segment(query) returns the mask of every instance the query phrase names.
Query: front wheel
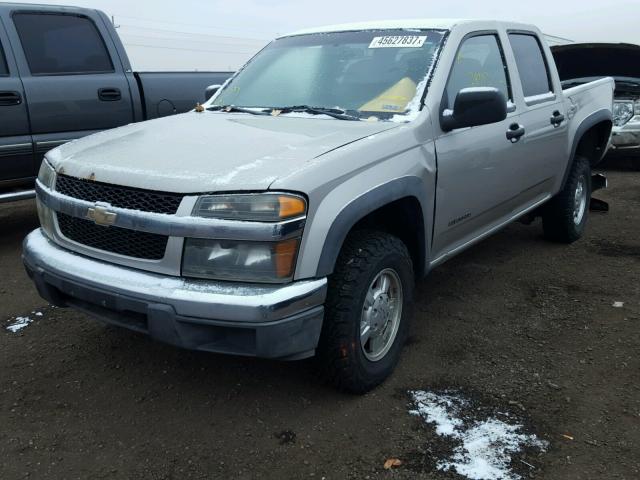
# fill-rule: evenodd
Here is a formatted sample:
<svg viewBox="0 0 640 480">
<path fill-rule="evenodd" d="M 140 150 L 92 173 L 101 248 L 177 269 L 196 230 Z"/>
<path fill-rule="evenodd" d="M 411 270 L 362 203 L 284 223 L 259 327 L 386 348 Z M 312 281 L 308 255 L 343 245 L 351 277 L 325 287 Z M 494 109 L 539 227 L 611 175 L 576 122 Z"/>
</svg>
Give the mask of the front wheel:
<svg viewBox="0 0 640 480">
<path fill-rule="evenodd" d="M 573 243 L 583 235 L 587 221 L 591 196 L 591 168 L 588 158 L 577 156 L 573 163 L 563 190 L 559 193 L 544 207 L 542 216 L 544 233 L 547 239 L 565 243 Z"/>
<path fill-rule="evenodd" d="M 330 276 L 324 323 L 316 358 L 319 368 L 325 378 L 341 390 L 353 393 L 365 393 L 381 383 L 391 374 L 397 363 L 408 333 L 412 307 L 414 281 L 412 260 L 404 243 L 396 237 L 379 231 L 364 230 L 352 233 L 346 241 L 337 261 L 335 272 Z"/>
</svg>

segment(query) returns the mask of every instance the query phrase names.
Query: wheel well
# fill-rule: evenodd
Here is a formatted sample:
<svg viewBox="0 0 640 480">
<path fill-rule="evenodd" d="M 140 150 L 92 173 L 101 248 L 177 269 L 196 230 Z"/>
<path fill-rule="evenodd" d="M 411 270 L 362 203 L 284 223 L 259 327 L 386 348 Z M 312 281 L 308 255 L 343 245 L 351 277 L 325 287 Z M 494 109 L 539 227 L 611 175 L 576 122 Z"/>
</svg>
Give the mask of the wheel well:
<svg viewBox="0 0 640 480">
<path fill-rule="evenodd" d="M 415 197 L 406 197 L 385 205 L 370 213 L 361 219 L 351 228 L 350 232 L 366 228 L 379 230 L 397 236 L 407 246 L 413 262 L 415 274 L 419 277 L 424 274 L 425 255 L 426 251 L 424 228 L 424 219 L 421 205 Z"/>
<path fill-rule="evenodd" d="M 598 164 L 602 159 L 604 157 L 611 133 L 612 127 L 612 121 L 603 121 L 588 129 L 581 138 L 576 149 L 576 155 L 584 156 L 589 160 L 592 167 Z"/>
</svg>

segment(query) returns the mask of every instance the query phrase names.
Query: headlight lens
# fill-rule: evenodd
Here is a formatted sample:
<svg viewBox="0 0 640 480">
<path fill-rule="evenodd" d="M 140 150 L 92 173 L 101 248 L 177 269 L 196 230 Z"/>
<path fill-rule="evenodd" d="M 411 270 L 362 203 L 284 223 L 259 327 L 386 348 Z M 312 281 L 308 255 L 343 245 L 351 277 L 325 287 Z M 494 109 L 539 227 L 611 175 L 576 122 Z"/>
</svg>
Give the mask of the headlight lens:
<svg viewBox="0 0 640 480">
<path fill-rule="evenodd" d="M 213 195 L 201 197 L 197 202 L 193 214 L 197 216 L 231 220 L 275 222 L 301 216 L 306 213 L 306 202 L 304 198 L 297 195 L 274 193 L 258 194 Z"/>
<path fill-rule="evenodd" d="M 51 238 L 54 229 L 53 222 L 53 215 L 50 209 L 41 203 L 40 199 L 36 199 L 37 210 L 40 223 L 43 231 Z M 41 164 L 38 175 L 38 180 L 46 187 L 50 189 L 54 187 L 56 175 L 55 176 L 55 171 L 45 158 Z"/>
<path fill-rule="evenodd" d="M 187 238 L 185 244 L 182 271 L 183 276 L 233 281 L 268 283 L 282 283 L 290 281 L 293 275 L 299 244 L 299 239 L 295 238 L 278 242 L 252 242 Z"/>
<path fill-rule="evenodd" d="M 613 111 L 613 115 L 614 125 L 618 126 L 622 126 L 629 122 L 634 115 L 634 102 L 630 101 L 620 101 L 614 102 Z"/>
<path fill-rule="evenodd" d="M 48 188 L 52 189 L 54 185 L 55 181 L 55 171 L 46 159 L 44 159 L 41 164 L 38 175 L 38 179 L 42 184 Z"/>
</svg>

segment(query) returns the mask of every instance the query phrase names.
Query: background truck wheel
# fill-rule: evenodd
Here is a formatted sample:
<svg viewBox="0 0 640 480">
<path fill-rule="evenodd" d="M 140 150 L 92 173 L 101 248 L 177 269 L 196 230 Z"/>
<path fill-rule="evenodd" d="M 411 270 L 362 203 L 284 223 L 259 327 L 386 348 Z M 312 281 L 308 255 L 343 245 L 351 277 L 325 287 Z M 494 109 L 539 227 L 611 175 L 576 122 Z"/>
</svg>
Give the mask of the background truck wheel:
<svg viewBox="0 0 640 480">
<path fill-rule="evenodd" d="M 583 235 L 588 217 L 591 194 L 591 170 L 589 161 L 586 157 L 577 156 L 574 161 L 565 185 L 562 191 L 553 198 L 545 207 L 542 214 L 544 234 L 547 239 L 558 242 L 571 243 L 577 240 Z"/>
<path fill-rule="evenodd" d="M 320 371 L 324 378 L 341 390 L 353 393 L 365 393 L 383 382 L 393 371 L 397 363 L 408 333 L 412 307 L 414 280 L 412 260 L 404 243 L 393 235 L 371 230 L 355 231 L 348 237 L 337 261 L 335 272 L 330 276 L 323 329 L 318 347 L 316 360 Z"/>
</svg>

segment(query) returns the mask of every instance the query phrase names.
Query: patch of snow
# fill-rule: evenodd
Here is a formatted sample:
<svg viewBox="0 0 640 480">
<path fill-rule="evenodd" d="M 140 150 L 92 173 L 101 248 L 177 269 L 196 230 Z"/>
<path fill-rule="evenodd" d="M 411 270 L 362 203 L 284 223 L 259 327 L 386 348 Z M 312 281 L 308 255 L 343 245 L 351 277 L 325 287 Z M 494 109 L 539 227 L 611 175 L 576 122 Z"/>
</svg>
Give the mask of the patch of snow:
<svg viewBox="0 0 640 480">
<path fill-rule="evenodd" d="M 6 327 L 6 329 L 14 333 L 18 332 L 19 331 L 29 325 L 29 324 L 33 322 L 32 318 L 27 317 L 23 317 L 19 316 L 14 319 L 14 323 L 13 323 Z"/>
<path fill-rule="evenodd" d="M 615 308 L 623 308 L 624 306 L 624 302 L 616 301 L 615 301 L 612 306 Z"/>
<path fill-rule="evenodd" d="M 523 425 L 507 423 L 493 416 L 482 421 L 476 420 L 464 422 L 463 409 L 469 405 L 466 399 L 454 394 L 440 394 L 424 391 L 410 391 L 415 407 L 410 413 L 421 417 L 426 423 L 435 425 L 437 435 L 450 438 L 458 444 L 454 449 L 451 457 L 439 460 L 436 465 L 439 470 L 446 471 L 453 470 L 458 474 L 473 480 L 518 480 L 520 476 L 510 470 L 510 465 L 513 455 L 521 451 L 523 447 L 532 447 L 544 451 L 548 444 L 534 435 L 523 432 Z"/>
<path fill-rule="evenodd" d="M 313 28 L 302 30 L 279 36 L 278 38 L 301 35 L 319 33 L 331 33 L 345 31 L 355 31 L 380 30 L 391 29 L 396 30 L 400 29 L 410 31 L 429 29 L 450 29 L 457 24 L 469 20 L 461 19 L 401 19 L 397 20 L 387 20 L 339 24 Z"/>
</svg>

